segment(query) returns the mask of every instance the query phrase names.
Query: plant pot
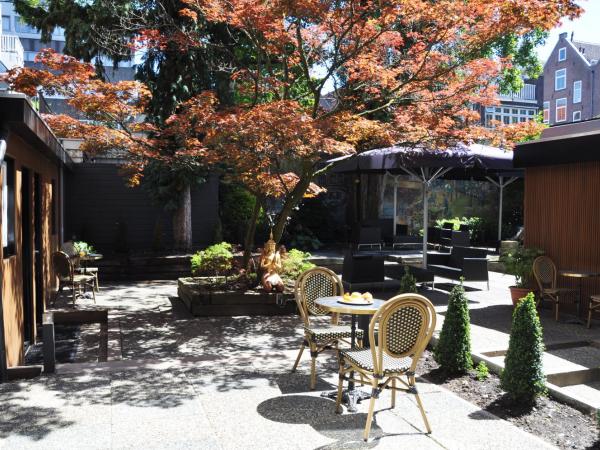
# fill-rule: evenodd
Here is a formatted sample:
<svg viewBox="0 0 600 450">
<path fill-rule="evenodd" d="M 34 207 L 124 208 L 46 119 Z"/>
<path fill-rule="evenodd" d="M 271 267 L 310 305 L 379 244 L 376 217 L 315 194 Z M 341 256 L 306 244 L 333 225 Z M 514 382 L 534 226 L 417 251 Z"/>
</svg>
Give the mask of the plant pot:
<svg viewBox="0 0 600 450">
<path fill-rule="evenodd" d="M 510 286 L 509 288 L 511 293 L 511 298 L 513 303 L 513 307 L 517 305 L 520 299 L 524 298 L 528 293 L 532 291 L 531 289 L 527 288 L 522 288 L 514 286 Z"/>
</svg>

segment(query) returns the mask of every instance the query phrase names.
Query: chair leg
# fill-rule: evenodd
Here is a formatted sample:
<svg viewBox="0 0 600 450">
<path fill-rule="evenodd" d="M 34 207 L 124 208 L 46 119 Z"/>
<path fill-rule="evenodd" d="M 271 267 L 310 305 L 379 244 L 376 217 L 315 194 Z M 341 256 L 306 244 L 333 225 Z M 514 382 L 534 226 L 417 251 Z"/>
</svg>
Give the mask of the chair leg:
<svg viewBox="0 0 600 450">
<path fill-rule="evenodd" d="M 590 306 L 588 312 L 587 329 L 591 328 L 592 309 L 591 304 Z"/>
<path fill-rule="evenodd" d="M 311 359 L 311 364 L 310 385 L 310 389 L 314 391 L 316 384 L 316 360 L 318 353 L 315 345 L 311 343 L 310 345 Z"/>
<path fill-rule="evenodd" d="M 392 379 L 392 384 L 391 382 L 392 388 L 392 392 L 391 407 L 392 409 L 395 408 L 396 402 L 396 379 Z"/>
<path fill-rule="evenodd" d="M 557 299 L 555 302 L 555 319 L 557 323 L 559 320 L 559 303 Z"/>
<path fill-rule="evenodd" d="M 292 369 L 291 371 L 293 374 L 296 370 L 299 363 L 305 347 L 305 342 L 303 339 L 299 352 Z"/>
<path fill-rule="evenodd" d="M 98 273 L 96 273 L 95 276 L 95 288 L 98 293 L 99 291 L 99 286 Z"/>
<path fill-rule="evenodd" d="M 95 294 L 96 292 L 94 287 L 93 280 L 92 283 L 91 290 L 94 304 L 96 304 L 96 299 Z"/>
<path fill-rule="evenodd" d="M 423 419 L 423 420 L 428 434 L 432 433 L 430 425 L 428 420 L 422 403 L 419 395 L 417 391 L 416 392 L 416 387 L 414 387 L 415 391 L 415 398 Z"/>
<path fill-rule="evenodd" d="M 73 282 L 72 287 L 72 304 L 74 308 L 77 293 L 76 295 L 76 286 Z M 79 285 L 78 287 L 80 287 Z"/>
<path fill-rule="evenodd" d="M 372 422 L 373 418 L 375 404 L 377 393 L 377 381 L 373 379 L 372 384 L 372 390 L 370 399 L 369 408 L 368 414 L 364 431 L 363 436 L 364 441 L 368 441 Z"/>
<path fill-rule="evenodd" d="M 343 413 L 342 412 L 341 404 L 343 391 L 344 371 L 343 373 L 343 361 L 340 361 L 339 377 L 337 393 L 336 400 L 336 405 L 335 412 L 339 414 Z"/>
</svg>

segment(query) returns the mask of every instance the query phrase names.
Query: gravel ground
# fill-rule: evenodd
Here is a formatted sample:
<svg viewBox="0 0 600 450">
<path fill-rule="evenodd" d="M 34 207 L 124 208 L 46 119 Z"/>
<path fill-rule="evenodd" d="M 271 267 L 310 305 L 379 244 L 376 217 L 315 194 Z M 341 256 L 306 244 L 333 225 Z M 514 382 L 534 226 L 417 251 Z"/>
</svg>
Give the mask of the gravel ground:
<svg viewBox="0 0 600 450">
<path fill-rule="evenodd" d="M 491 373 L 485 381 L 477 381 L 474 372 L 460 377 L 448 378 L 442 374 L 430 351 L 425 351 L 417 372 L 426 380 L 446 388 L 468 401 L 493 414 L 512 423 L 527 432 L 533 434 L 562 449 L 600 449 L 600 443 L 599 430 L 593 417 L 548 397 L 539 398 L 533 407 L 525 407 L 511 404 L 500 387 L 500 381 L 498 376 Z"/>
</svg>

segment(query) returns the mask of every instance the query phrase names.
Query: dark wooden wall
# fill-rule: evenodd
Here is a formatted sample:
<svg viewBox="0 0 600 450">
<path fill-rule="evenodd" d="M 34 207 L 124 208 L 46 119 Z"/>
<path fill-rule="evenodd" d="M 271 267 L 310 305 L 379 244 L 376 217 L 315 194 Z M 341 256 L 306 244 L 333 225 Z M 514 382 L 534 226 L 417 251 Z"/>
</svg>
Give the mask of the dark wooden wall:
<svg viewBox="0 0 600 450">
<path fill-rule="evenodd" d="M 559 269 L 576 269 L 596 271 L 600 272 L 600 162 L 573 164 L 532 168 L 526 169 L 525 186 L 525 245 L 541 248 L 554 260 Z M 582 307 L 586 310 L 590 294 L 600 294 L 600 278 L 582 280 L 583 296 Z M 576 283 L 559 276 L 559 285 L 576 287 Z"/>
<path fill-rule="evenodd" d="M 116 250 L 117 236 L 119 228 L 117 222 L 126 223 L 126 241 L 130 250 L 147 250 L 152 248 L 157 220 L 162 223 L 164 247 L 169 248 L 172 244 L 171 219 L 163 208 L 152 203 L 144 189 L 127 187 L 123 178 L 118 172 L 118 166 L 111 164 L 99 164 L 85 163 L 76 165 L 66 176 L 65 202 L 65 241 L 75 236 L 89 242 L 99 251 L 110 254 Z M 209 181 L 192 190 L 192 218 L 193 240 L 195 246 L 205 246 L 213 241 L 218 215 L 218 179 L 212 176 Z"/>
</svg>

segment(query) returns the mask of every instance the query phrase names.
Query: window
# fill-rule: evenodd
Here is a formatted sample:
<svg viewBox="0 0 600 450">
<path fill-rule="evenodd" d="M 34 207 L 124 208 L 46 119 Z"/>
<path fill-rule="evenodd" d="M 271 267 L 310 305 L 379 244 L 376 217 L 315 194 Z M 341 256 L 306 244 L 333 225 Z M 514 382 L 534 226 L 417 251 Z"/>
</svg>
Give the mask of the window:
<svg viewBox="0 0 600 450">
<path fill-rule="evenodd" d="M 556 122 L 563 122 L 567 120 L 567 100 L 566 98 L 556 99 Z"/>
<path fill-rule="evenodd" d="M 543 122 L 545 123 L 549 123 L 550 104 L 550 102 L 544 102 L 543 105 Z"/>
<path fill-rule="evenodd" d="M 2 169 L 1 173 L 2 177 L 2 235 L 3 255 L 5 258 L 15 254 L 15 178 L 14 161 L 7 157 L 2 164 Z"/>
<path fill-rule="evenodd" d="M 573 87 L 573 103 L 580 103 L 582 99 L 582 82 L 583 81 L 579 80 L 574 82 Z"/>
<path fill-rule="evenodd" d="M 556 91 L 561 90 L 566 88 L 566 69 L 560 69 L 555 72 L 555 89 Z"/>
<path fill-rule="evenodd" d="M 581 111 L 574 111 L 573 114 L 573 122 L 581 121 Z"/>
<path fill-rule="evenodd" d="M 37 33 L 37 29 L 35 27 L 31 26 L 24 21 L 21 17 L 17 16 L 15 18 L 15 28 L 17 32 L 28 33 Z"/>
<path fill-rule="evenodd" d="M 8 16 L 2 15 L 2 31 L 6 32 L 10 32 L 11 30 L 11 20 L 10 16 Z"/>
<path fill-rule="evenodd" d="M 494 128 L 495 124 L 491 121 L 496 121 L 505 124 L 513 124 L 521 122 L 526 122 L 530 120 L 533 120 L 538 112 L 538 108 L 508 108 L 504 107 L 500 108 L 494 107 L 486 107 L 485 120 L 485 126 L 488 128 Z"/>
<path fill-rule="evenodd" d="M 562 47 L 564 48 L 560 48 L 558 52 L 558 60 L 559 62 L 567 60 L 566 59 L 566 47 Z"/>
</svg>

